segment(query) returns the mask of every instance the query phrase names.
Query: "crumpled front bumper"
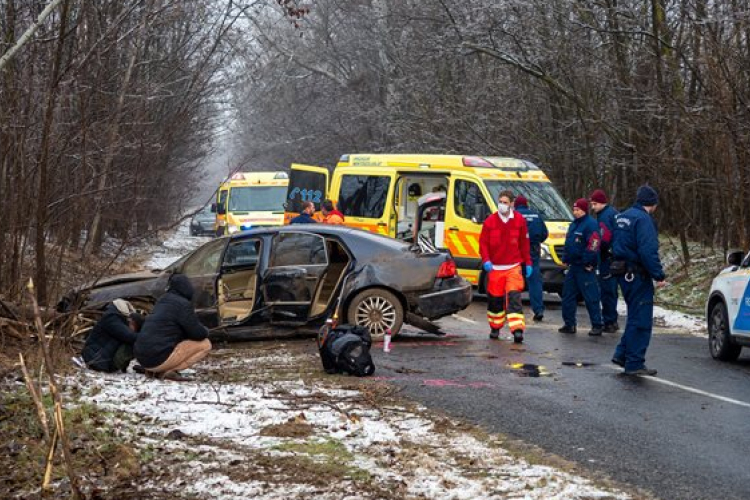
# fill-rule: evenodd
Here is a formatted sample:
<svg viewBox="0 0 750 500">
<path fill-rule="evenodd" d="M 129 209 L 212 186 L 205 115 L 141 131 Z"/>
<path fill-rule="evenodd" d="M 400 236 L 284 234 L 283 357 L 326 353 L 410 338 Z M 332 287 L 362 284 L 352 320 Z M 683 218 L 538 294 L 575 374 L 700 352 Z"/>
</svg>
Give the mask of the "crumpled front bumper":
<svg viewBox="0 0 750 500">
<path fill-rule="evenodd" d="M 442 280 L 443 282 L 430 292 L 419 296 L 417 299 L 418 314 L 431 320 L 446 316 L 457 312 L 464 309 L 471 303 L 472 299 L 473 291 L 471 283 L 460 277 Z"/>
</svg>

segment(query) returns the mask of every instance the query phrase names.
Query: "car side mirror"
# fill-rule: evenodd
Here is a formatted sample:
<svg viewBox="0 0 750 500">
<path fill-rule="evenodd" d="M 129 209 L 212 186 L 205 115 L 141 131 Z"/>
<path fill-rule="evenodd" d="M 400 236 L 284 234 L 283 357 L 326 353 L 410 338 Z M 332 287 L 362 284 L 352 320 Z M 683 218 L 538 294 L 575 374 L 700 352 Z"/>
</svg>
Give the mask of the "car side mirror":
<svg viewBox="0 0 750 500">
<path fill-rule="evenodd" d="M 216 203 L 212 203 L 210 209 L 210 210 L 212 213 L 216 213 L 217 211 L 217 205 Z"/>
<path fill-rule="evenodd" d="M 217 206 L 217 214 L 222 215 L 226 214 L 226 207 L 222 204 L 221 204 Z"/>
<path fill-rule="evenodd" d="M 727 264 L 730 266 L 740 266 L 742 262 L 745 254 L 741 251 L 731 251 L 727 256 Z"/>
</svg>

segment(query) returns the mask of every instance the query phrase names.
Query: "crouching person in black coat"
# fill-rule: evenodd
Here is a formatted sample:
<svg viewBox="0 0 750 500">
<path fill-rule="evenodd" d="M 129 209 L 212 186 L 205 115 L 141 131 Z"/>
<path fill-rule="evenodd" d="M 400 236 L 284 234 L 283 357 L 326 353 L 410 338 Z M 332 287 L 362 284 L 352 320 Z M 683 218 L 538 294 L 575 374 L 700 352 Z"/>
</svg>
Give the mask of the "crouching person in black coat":
<svg viewBox="0 0 750 500">
<path fill-rule="evenodd" d="M 138 314 L 130 303 L 122 299 L 116 299 L 106 307 L 104 314 L 94 327 L 86 340 L 82 353 L 82 358 L 88 367 L 97 371 L 112 372 L 120 371 L 125 372 L 130 362 L 134 358 L 133 349 L 143 318 Z"/>
<path fill-rule="evenodd" d="M 142 331 L 138 336 L 134 348 L 136 359 L 147 373 L 166 378 L 172 378 L 177 371 L 188 368 L 205 357 L 211 349 L 211 344 L 208 338 L 208 329 L 200 323 L 191 302 L 194 290 L 188 278 L 182 274 L 174 274 L 170 279 L 167 291 L 156 303 L 152 312 L 146 318 Z"/>
</svg>

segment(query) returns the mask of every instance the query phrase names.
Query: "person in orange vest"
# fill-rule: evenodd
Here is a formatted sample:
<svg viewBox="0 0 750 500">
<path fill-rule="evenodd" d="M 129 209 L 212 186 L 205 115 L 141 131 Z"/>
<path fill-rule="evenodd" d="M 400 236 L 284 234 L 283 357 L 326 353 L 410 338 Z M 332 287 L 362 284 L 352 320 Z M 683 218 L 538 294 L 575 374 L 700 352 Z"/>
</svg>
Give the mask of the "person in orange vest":
<svg viewBox="0 0 750 500">
<path fill-rule="evenodd" d="M 521 297 L 524 286 L 524 275 L 528 278 L 533 271 L 530 253 L 530 245 L 526 220 L 521 214 L 513 210 L 514 194 L 508 190 L 500 192 L 498 200 L 498 211 L 487 218 L 483 224 L 480 236 L 480 252 L 483 270 L 487 273 L 487 317 L 491 329 L 490 339 L 498 339 L 500 331 L 506 320 L 513 335 L 514 342 L 519 343 L 523 342 L 525 323 Z"/>
<path fill-rule="evenodd" d="M 321 205 L 321 211 L 324 218 L 322 222 L 326 224 L 339 225 L 344 225 L 344 214 L 339 211 L 335 209 L 334 204 L 331 200 L 324 200 Z"/>
</svg>

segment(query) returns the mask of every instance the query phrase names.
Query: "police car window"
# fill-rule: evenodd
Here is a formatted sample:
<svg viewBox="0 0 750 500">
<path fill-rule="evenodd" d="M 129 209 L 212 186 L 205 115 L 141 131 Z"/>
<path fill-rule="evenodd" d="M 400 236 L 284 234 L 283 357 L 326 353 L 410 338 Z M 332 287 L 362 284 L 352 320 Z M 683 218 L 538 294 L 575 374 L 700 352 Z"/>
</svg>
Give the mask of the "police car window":
<svg viewBox="0 0 750 500">
<path fill-rule="evenodd" d="M 379 218 L 383 215 L 391 180 L 390 176 L 343 175 L 339 196 L 339 208 L 347 216 L 374 218 Z"/>
<path fill-rule="evenodd" d="M 270 267 L 294 266 L 323 265 L 327 265 L 327 258 L 325 242 L 324 238 L 316 234 L 304 233 L 279 233 L 274 237 L 271 253 L 271 260 Z"/>
<path fill-rule="evenodd" d="M 462 180 L 457 180 L 454 189 L 454 211 L 457 216 L 470 220 L 474 217 L 480 215 L 475 212 L 478 204 L 484 206 L 484 211 L 485 215 L 490 213 L 487 205 L 482 194 L 481 189 L 476 183 Z"/>
<path fill-rule="evenodd" d="M 217 273 L 222 253 L 226 240 L 220 239 L 206 244 L 198 249 L 191 255 L 187 258 L 182 268 L 182 272 L 189 277 L 194 277 Z"/>
<path fill-rule="evenodd" d="M 259 239 L 245 239 L 230 242 L 224 255 L 223 265 L 228 266 L 240 266 L 257 264 L 260 253 L 261 243 Z"/>
<path fill-rule="evenodd" d="M 528 199 L 530 208 L 537 210 L 548 221 L 569 221 L 573 219 L 572 212 L 561 196 L 550 182 L 502 181 L 485 181 L 487 187 L 495 201 L 502 190 L 510 190 L 515 196 L 522 195 Z"/>
</svg>

